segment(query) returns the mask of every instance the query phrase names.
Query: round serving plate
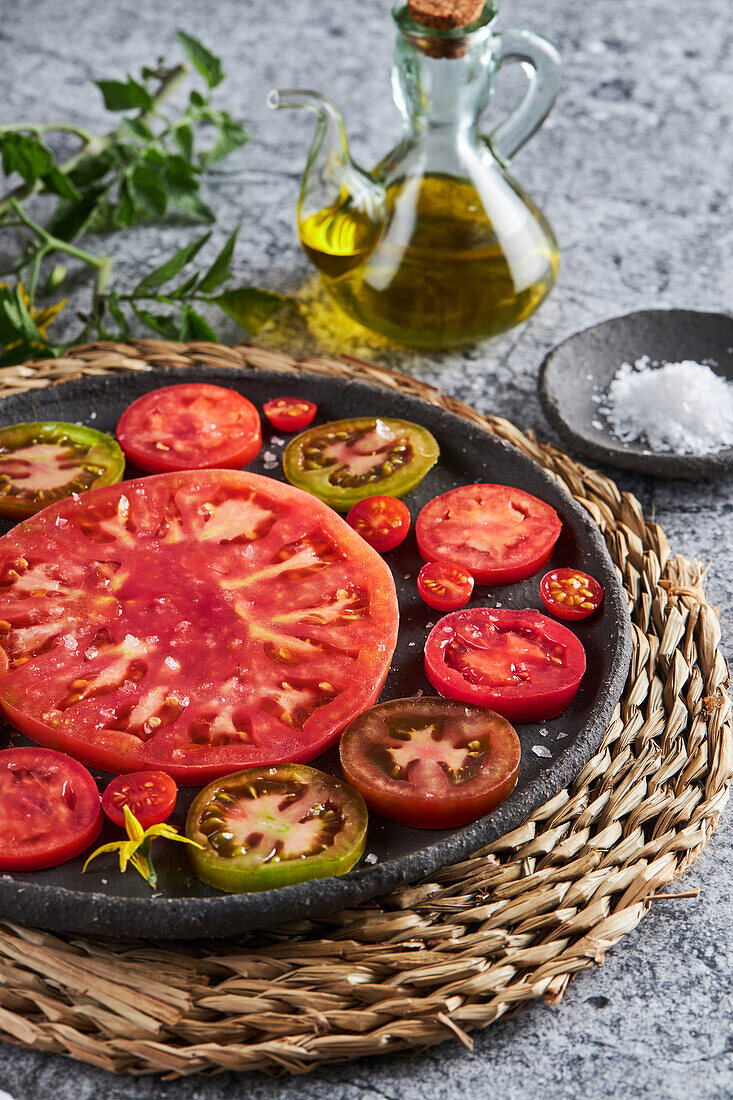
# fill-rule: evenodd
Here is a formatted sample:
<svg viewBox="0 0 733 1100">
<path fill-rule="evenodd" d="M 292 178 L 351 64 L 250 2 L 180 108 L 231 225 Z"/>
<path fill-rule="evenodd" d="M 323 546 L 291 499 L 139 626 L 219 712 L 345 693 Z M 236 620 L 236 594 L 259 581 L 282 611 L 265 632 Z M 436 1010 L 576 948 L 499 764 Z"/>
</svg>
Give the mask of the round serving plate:
<svg viewBox="0 0 733 1100">
<path fill-rule="evenodd" d="M 434 433 L 442 450 L 439 463 L 406 499 L 413 521 L 427 500 L 460 484 L 494 482 L 518 486 L 551 503 L 563 520 L 563 529 L 548 567 L 564 565 L 579 567 L 595 576 L 606 590 L 601 612 L 572 626 L 586 648 L 588 668 L 577 697 L 566 713 L 549 722 L 517 726 L 523 752 L 518 783 L 512 795 L 496 810 L 468 827 L 429 832 L 397 826 L 371 814 L 365 857 L 348 875 L 260 893 L 224 896 L 204 886 L 191 874 L 182 846 L 158 842 L 154 851 L 159 884 L 155 893 L 132 871 L 120 875 L 114 857 L 102 857 L 82 876 L 83 857 L 47 871 L 0 876 L 0 917 L 56 931 L 110 935 L 117 937 L 193 938 L 220 937 L 293 919 L 329 913 L 416 881 L 472 853 L 518 827 L 531 813 L 570 783 L 597 750 L 624 685 L 631 653 L 631 629 L 626 598 L 600 532 L 587 513 L 538 464 L 485 429 L 418 398 L 338 377 L 259 371 L 253 374 L 198 366 L 192 369 L 161 370 L 82 378 L 8 397 L 2 403 L 2 424 L 24 421 L 57 420 L 77 422 L 112 433 L 123 410 L 138 396 L 171 382 L 208 381 L 237 389 L 260 407 L 271 397 L 290 394 L 305 395 L 319 404 L 318 422 L 351 416 L 386 415 L 418 421 Z M 401 614 L 400 635 L 382 700 L 433 692 L 423 672 L 423 645 L 438 614 L 425 606 L 416 593 L 415 578 L 421 562 L 412 532 L 404 544 L 387 555 L 397 586 Z M 539 575 L 518 584 L 492 589 L 478 587 L 472 606 L 543 609 L 538 595 Z M 248 469 L 282 480 L 281 457 L 285 439 L 264 427 L 264 448 Z M 181 830 L 195 789 L 182 789 L 171 822 Z M 336 748 L 312 762 L 315 766 L 340 775 Z M 7 725 L 0 734 L 0 745 L 27 743 Z M 99 843 L 119 838 L 119 832 L 107 824 Z M 110 776 L 95 772 L 101 790 Z M 140 476 L 131 466 L 125 476 Z"/>
</svg>

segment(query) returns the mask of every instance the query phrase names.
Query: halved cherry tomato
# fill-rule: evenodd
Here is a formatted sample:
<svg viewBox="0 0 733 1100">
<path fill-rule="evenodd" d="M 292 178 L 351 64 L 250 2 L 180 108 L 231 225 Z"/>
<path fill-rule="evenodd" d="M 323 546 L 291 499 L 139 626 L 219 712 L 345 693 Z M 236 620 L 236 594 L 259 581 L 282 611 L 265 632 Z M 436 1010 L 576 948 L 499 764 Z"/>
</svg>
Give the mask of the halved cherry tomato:
<svg viewBox="0 0 733 1100">
<path fill-rule="evenodd" d="M 72 859 L 86 849 L 99 835 L 103 820 L 96 783 L 87 769 L 67 755 L 50 749 L 31 747 L 20 747 L 0 751 L 0 871 L 38 870 L 58 865 Z"/>
<path fill-rule="evenodd" d="M 474 587 L 474 577 L 461 566 L 453 562 L 427 562 L 419 571 L 417 581 L 417 589 L 424 602 L 432 608 L 442 611 L 452 611 L 462 607 L 470 600 Z"/>
<path fill-rule="evenodd" d="M 393 497 L 377 495 L 360 501 L 349 510 L 346 521 L 367 543 L 380 553 L 386 552 L 401 544 L 407 535 L 410 525 L 410 514 L 408 508 L 402 501 Z"/>
<path fill-rule="evenodd" d="M 140 397 L 125 410 L 117 425 L 117 437 L 128 459 L 141 470 L 154 473 L 192 469 L 241 468 L 258 455 L 262 442 L 260 418 L 254 405 L 237 391 L 216 385 L 200 383 L 180 383 L 155 390 Z"/>
<path fill-rule="evenodd" d="M 277 430 L 287 433 L 293 433 L 303 431 L 313 420 L 317 411 L 317 404 L 301 398 L 289 397 L 277 397 L 264 404 L 263 411 L 271 426 Z"/>
<path fill-rule="evenodd" d="M 186 837 L 202 845 L 202 849 L 191 848 L 188 854 L 195 873 L 203 881 L 218 890 L 235 893 L 278 888 L 312 879 L 344 874 L 358 861 L 364 849 L 367 825 L 367 811 L 361 796 L 340 780 L 303 765 L 289 764 L 277 767 L 249 769 L 220 779 L 202 790 L 191 805 L 186 824 Z"/>
<path fill-rule="evenodd" d="M 509 584 L 531 576 L 548 560 L 561 530 L 561 522 L 553 508 L 533 495 L 512 487 L 490 484 L 476 484 L 459 487 L 434 498 L 422 509 L 416 521 L 415 530 L 420 555 L 427 561 L 445 560 L 460 564 L 470 572 L 477 583 L 491 585 Z"/>
<path fill-rule="evenodd" d="M 383 686 L 397 638 L 398 608 L 394 581 L 386 563 L 338 515 L 315 498 L 279 481 L 242 471 L 215 470 L 172 473 L 130 481 L 51 506 L 0 538 L 0 706 L 11 724 L 37 742 L 68 751 L 87 764 L 112 773 L 163 769 L 182 785 L 195 785 L 243 767 L 312 759 L 334 742 L 353 716 L 377 700 Z"/>
<path fill-rule="evenodd" d="M 488 813 L 507 797 L 516 784 L 520 759 L 520 744 L 515 730 L 504 718 L 487 709 L 470 707 L 440 698 L 398 699 L 375 706 L 358 716 L 344 732 L 340 745 L 341 762 L 347 781 L 361 793 L 370 808 L 388 819 L 417 828 L 449 828 L 464 825 Z"/>
<path fill-rule="evenodd" d="M 603 589 L 595 579 L 586 573 L 572 568 L 560 568 L 546 573 L 540 583 L 540 595 L 548 611 L 557 617 L 567 621 L 584 619 L 598 609 L 603 599 Z"/>
<path fill-rule="evenodd" d="M 124 456 L 116 441 L 101 431 L 62 422 L 38 422 L 16 424 L 0 429 L 0 516 L 12 519 L 24 518 L 63 498 L 95 488 L 119 482 L 122 478 L 125 466 Z"/>
<path fill-rule="evenodd" d="M 360 500 L 378 494 L 401 498 L 418 484 L 439 458 L 439 447 L 429 430 L 413 422 L 385 417 L 362 417 L 331 422 L 308 429 L 289 443 L 283 454 L 283 470 L 288 481 L 300 488 L 307 490 L 339 512 L 346 512 Z"/>
<path fill-rule="evenodd" d="M 490 707 L 512 721 L 527 722 L 555 717 L 569 706 L 576 694 L 586 667 L 585 651 L 580 641 L 565 627 L 532 610 L 472 608 L 454 612 L 439 621 L 428 636 L 425 648 L 425 667 L 427 678 L 442 695 L 475 705 Z"/>
<path fill-rule="evenodd" d="M 127 805 L 144 829 L 167 820 L 176 804 L 177 788 L 173 779 L 164 772 L 156 771 L 144 771 L 117 776 L 109 783 L 102 796 L 102 810 L 113 823 L 121 828 L 125 827 L 124 805 Z"/>
</svg>

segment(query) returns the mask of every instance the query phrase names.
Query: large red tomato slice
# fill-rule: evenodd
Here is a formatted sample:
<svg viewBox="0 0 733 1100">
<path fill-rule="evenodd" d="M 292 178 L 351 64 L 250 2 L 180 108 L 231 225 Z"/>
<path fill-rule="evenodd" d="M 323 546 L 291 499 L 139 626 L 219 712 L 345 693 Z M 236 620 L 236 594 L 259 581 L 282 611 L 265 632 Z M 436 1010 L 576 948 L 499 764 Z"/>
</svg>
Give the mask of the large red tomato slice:
<svg viewBox="0 0 733 1100">
<path fill-rule="evenodd" d="M 533 610 L 469 608 L 444 616 L 431 631 L 425 646 L 425 667 L 427 678 L 442 695 L 461 701 L 491 708 L 511 721 L 528 722 L 556 717 L 569 706 L 576 694 L 586 667 L 585 651 L 579 639 L 562 625 Z"/>
<path fill-rule="evenodd" d="M 118 423 L 117 438 L 128 459 L 139 468 L 153 473 L 187 469 L 240 468 L 250 462 L 259 452 L 262 443 L 260 419 L 256 407 L 237 391 L 216 385 L 200 383 L 181 383 L 157 389 L 140 397 L 126 409 Z"/>
<path fill-rule="evenodd" d="M 102 814 L 99 795 L 95 781 L 87 769 L 67 755 L 48 749 L 32 747 L 19 747 L 0 751 L 0 870 L 11 871 L 43 869 L 64 863 L 79 854 L 96 839 L 102 827 Z"/>
<path fill-rule="evenodd" d="M 496 585 L 513 583 L 533 575 L 549 558 L 561 530 L 561 522 L 554 509 L 538 498 L 520 489 L 501 485 L 475 484 L 455 488 L 435 498 L 423 507 L 416 521 L 415 532 L 421 556 L 427 561 L 450 561 L 465 567 L 479 584 Z"/>
<path fill-rule="evenodd" d="M 0 706 L 12 724 L 38 742 L 70 752 L 85 763 L 113 772 L 160 769 L 187 786 L 251 765 L 310 760 L 334 741 L 347 723 L 379 696 L 396 642 L 399 610 L 389 566 L 339 516 L 308 493 L 265 477 L 236 471 L 190 471 L 151 477 L 95 491 L 48 508 L 0 539 Z"/>
</svg>

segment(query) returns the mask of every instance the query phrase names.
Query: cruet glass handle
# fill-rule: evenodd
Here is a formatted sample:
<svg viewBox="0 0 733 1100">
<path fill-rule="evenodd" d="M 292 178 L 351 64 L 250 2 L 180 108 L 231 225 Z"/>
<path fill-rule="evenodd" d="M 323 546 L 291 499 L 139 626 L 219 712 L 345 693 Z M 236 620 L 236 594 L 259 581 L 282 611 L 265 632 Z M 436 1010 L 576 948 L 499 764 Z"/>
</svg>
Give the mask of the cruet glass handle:
<svg viewBox="0 0 733 1100">
<path fill-rule="evenodd" d="M 519 61 L 528 78 L 528 86 L 521 103 L 487 137 L 493 152 L 506 163 L 541 126 L 552 107 L 560 89 L 562 64 L 558 52 L 548 40 L 528 30 L 509 30 L 495 35 L 495 56 L 498 69 L 508 62 Z"/>
</svg>

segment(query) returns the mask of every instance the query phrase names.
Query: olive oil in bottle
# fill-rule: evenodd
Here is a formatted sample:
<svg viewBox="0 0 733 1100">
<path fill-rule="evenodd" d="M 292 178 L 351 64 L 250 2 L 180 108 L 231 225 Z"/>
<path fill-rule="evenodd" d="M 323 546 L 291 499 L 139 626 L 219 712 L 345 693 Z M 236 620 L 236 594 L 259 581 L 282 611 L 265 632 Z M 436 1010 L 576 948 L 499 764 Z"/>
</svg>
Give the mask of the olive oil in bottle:
<svg viewBox="0 0 733 1100">
<path fill-rule="evenodd" d="M 329 294 L 353 319 L 403 345 L 434 350 L 475 342 L 505 330 L 528 317 L 553 287 L 559 265 L 558 249 L 547 221 L 516 184 L 505 179 L 500 201 L 485 202 L 474 183 L 435 174 L 395 181 L 387 187 L 385 217 L 373 221 L 346 199 L 299 221 L 301 245 L 318 270 Z M 495 222 L 486 208 L 496 207 Z"/>
</svg>

